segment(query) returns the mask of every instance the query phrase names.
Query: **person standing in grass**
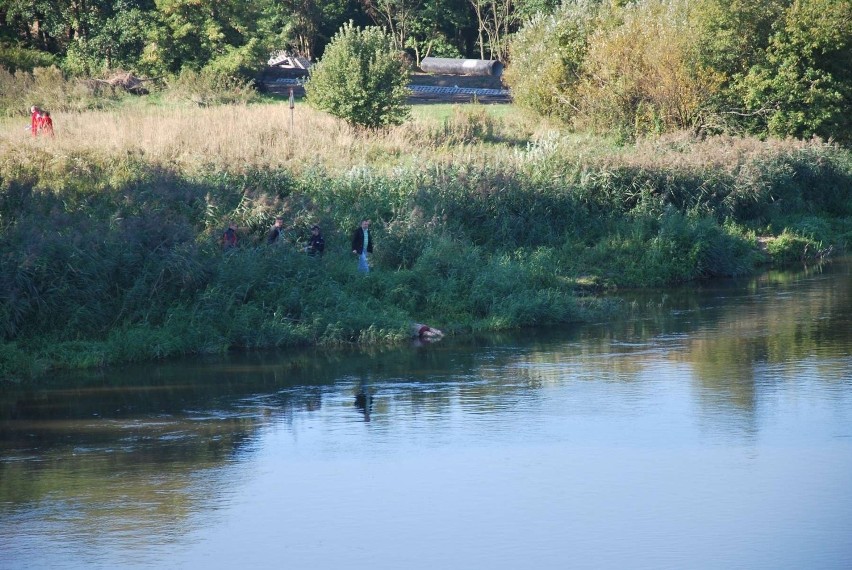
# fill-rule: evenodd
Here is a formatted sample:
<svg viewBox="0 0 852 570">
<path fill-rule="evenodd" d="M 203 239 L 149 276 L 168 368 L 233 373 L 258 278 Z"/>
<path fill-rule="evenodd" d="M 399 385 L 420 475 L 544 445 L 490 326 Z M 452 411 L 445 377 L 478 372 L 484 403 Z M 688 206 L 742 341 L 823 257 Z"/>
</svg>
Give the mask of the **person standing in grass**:
<svg viewBox="0 0 852 570">
<path fill-rule="evenodd" d="M 365 218 L 356 229 L 353 234 L 352 241 L 352 251 L 359 256 L 358 271 L 365 273 L 369 272 L 368 254 L 373 252 L 373 239 L 369 232 L 370 220 Z"/>
<path fill-rule="evenodd" d="M 41 111 L 39 107 L 33 105 L 31 108 L 31 125 L 30 129 L 33 136 L 37 136 L 41 122 Z"/>
<path fill-rule="evenodd" d="M 267 236 L 267 244 L 271 245 L 277 243 L 280 237 L 281 232 L 283 227 L 283 218 L 279 216 L 280 217 L 276 217 L 274 223 L 269 232 Z"/>
<path fill-rule="evenodd" d="M 325 246 L 324 239 L 322 235 L 320 227 L 317 225 L 313 225 L 311 229 L 311 237 L 309 242 L 305 249 L 308 254 L 314 256 L 322 256 Z"/>
<path fill-rule="evenodd" d="M 224 250 L 234 249 L 237 245 L 237 238 L 236 227 L 233 222 L 229 222 L 227 228 L 223 233 L 222 238 L 222 246 Z"/>
<path fill-rule="evenodd" d="M 39 129 L 43 134 L 50 135 L 52 138 L 54 135 L 53 122 L 49 112 L 50 111 L 42 110 L 40 115 L 39 124 Z"/>
</svg>

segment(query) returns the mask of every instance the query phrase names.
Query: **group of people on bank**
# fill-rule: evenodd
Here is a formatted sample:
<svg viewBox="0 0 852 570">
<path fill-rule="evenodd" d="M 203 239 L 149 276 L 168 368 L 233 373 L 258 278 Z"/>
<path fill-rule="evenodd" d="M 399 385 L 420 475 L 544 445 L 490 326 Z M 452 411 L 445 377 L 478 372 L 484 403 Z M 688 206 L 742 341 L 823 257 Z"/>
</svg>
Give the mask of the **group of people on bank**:
<svg viewBox="0 0 852 570">
<path fill-rule="evenodd" d="M 358 270 L 365 273 L 369 272 L 368 254 L 372 253 L 374 240 L 369 231 L 370 219 L 363 219 L 353 233 L 351 244 L 353 254 L 358 255 Z M 321 256 L 325 250 L 325 243 L 320 226 L 315 224 L 311 228 L 311 235 L 307 244 L 303 249 L 308 255 Z M 221 243 L 224 250 L 234 249 L 238 243 L 237 227 L 230 221 L 221 238 Z M 280 216 L 275 218 L 274 222 L 267 234 L 266 239 L 267 246 L 278 243 L 284 230 L 284 219 Z"/>
<path fill-rule="evenodd" d="M 370 231 L 371 219 L 364 218 L 353 232 L 351 240 L 351 250 L 358 260 L 358 272 L 369 273 L 370 269 L 368 255 L 373 252 L 374 238 Z M 320 227 L 316 224 L 311 227 L 311 237 L 303 250 L 310 255 L 321 257 L 325 249 L 325 242 Z M 411 323 L 411 329 L 412 337 L 425 342 L 437 340 L 443 337 L 443 332 L 433 327 L 420 323 Z M 284 229 L 284 218 L 279 216 L 274 221 L 266 236 L 266 245 L 272 245 L 279 243 Z M 236 247 L 238 242 L 237 227 L 230 221 L 220 240 L 224 249 L 231 249 Z"/>
<path fill-rule="evenodd" d="M 311 227 L 311 236 L 308 243 L 303 250 L 310 255 L 322 256 L 325 248 L 325 244 L 320 227 L 316 224 Z M 267 244 L 272 245 L 278 242 L 284 227 L 283 218 L 279 216 L 275 218 L 273 225 L 267 234 Z"/>
<path fill-rule="evenodd" d="M 53 122 L 49 111 L 40 108 L 35 105 L 31 107 L 31 124 L 29 128 L 33 137 L 41 134 L 50 136 L 54 136 Z"/>
</svg>

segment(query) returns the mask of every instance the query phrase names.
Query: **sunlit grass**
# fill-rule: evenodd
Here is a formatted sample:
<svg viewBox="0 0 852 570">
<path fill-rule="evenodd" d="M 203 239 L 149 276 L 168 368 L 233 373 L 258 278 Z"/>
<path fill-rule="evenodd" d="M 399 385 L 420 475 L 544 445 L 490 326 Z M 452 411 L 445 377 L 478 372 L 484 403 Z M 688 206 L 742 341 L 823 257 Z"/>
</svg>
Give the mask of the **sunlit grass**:
<svg viewBox="0 0 852 570">
<path fill-rule="evenodd" d="M 490 153 L 501 160 L 507 148 L 532 141 L 549 128 L 545 123 L 520 113 L 510 105 L 444 104 L 413 105 L 410 121 L 400 126 L 377 132 L 355 130 L 339 119 L 313 109 L 302 101 L 297 101 L 292 111 L 285 100 L 251 105 L 228 105 L 204 108 L 169 104 L 155 98 L 148 103 L 132 99 L 110 110 L 53 113 L 56 135 L 53 139 L 33 138 L 26 130 L 26 119 L 4 119 L 0 124 L 0 147 L 40 147 L 47 152 L 67 155 L 82 152 L 100 155 L 143 155 L 147 161 L 178 166 L 188 171 L 213 167 L 225 169 L 286 167 L 296 173 L 306 167 L 320 165 L 333 172 L 364 166 L 387 168 L 421 163 L 436 156 L 464 159 L 470 152 L 465 146 L 477 142 L 477 154 L 485 160 Z"/>
</svg>

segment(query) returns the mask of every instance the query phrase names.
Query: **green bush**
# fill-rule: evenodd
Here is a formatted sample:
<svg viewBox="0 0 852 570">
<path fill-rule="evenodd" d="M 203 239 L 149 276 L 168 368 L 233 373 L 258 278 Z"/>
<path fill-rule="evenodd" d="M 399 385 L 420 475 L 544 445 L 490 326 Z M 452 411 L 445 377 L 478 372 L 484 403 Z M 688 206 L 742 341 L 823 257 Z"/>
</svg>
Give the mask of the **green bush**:
<svg viewBox="0 0 852 570">
<path fill-rule="evenodd" d="M 767 246 L 767 252 L 772 256 L 773 260 L 779 263 L 786 263 L 803 260 L 807 258 L 810 250 L 811 255 L 815 254 L 819 248 L 818 244 L 812 240 L 785 229 L 776 239 L 768 241 Z"/>
<path fill-rule="evenodd" d="M 852 236 L 848 189 L 852 174 L 850 152 L 834 145 L 771 143 L 730 155 L 731 140 L 679 142 L 675 151 L 661 144 L 603 151 L 585 139 L 551 137 L 534 146 L 498 155 L 505 160 L 481 160 L 482 145 L 466 159 L 383 170 L 364 165 L 334 174 L 317 167 L 296 173 L 283 169 L 207 170 L 191 175 L 140 155 L 105 156 L 77 151 L 56 153 L 40 144 L 7 146 L 0 155 L 0 212 L 6 245 L 0 263 L 0 375 L 21 379 L 48 367 L 97 366 L 193 353 L 215 353 L 234 348 L 395 342 L 407 336 L 410 321 L 426 321 L 451 331 L 561 323 L 591 316 L 588 298 L 576 296 L 575 290 L 671 284 L 691 279 L 748 273 L 760 262 L 755 245 L 765 243 L 773 260 L 782 261 L 819 256 Z M 374 219 L 374 272 L 360 276 L 348 244 L 352 230 L 361 216 Z M 323 258 L 308 257 L 299 247 L 299 229 L 320 221 L 328 244 Z M 265 243 L 266 229 L 278 213 L 298 226 L 272 248 Z M 240 247 L 224 253 L 216 242 L 227 219 L 239 226 Z"/>
<path fill-rule="evenodd" d="M 567 121 L 576 114 L 578 106 L 576 89 L 588 47 L 589 37 L 599 24 L 600 2 L 593 0 L 583 0 L 576 2 L 566 2 L 552 15 L 540 14 L 534 17 L 513 36 L 510 43 L 510 62 L 503 75 L 503 80 L 511 89 L 514 102 L 519 106 L 543 115 L 556 117 Z"/>
<path fill-rule="evenodd" d="M 257 38 L 252 38 L 245 45 L 237 47 L 229 46 L 224 50 L 224 54 L 218 56 L 213 59 L 202 69 L 217 76 L 237 78 L 254 77 L 264 68 L 265 47 Z"/>
<path fill-rule="evenodd" d="M 358 28 L 351 21 L 340 29 L 327 47 L 321 60 L 311 68 L 309 79 L 305 85 L 307 100 L 315 108 L 326 111 L 354 126 L 374 128 L 400 124 L 409 116 L 409 108 L 406 103 L 408 92 L 408 81 L 407 66 L 401 53 L 394 49 L 392 38 L 380 28 L 374 27 Z"/>
<path fill-rule="evenodd" d="M 26 48 L 19 46 L 0 43 L 0 68 L 5 68 L 13 73 L 17 71 L 31 72 L 38 67 L 48 67 L 56 63 L 56 59 L 52 54 L 39 50 Z"/>
<path fill-rule="evenodd" d="M 831 138 L 846 143 L 852 142 L 852 120 L 849 115 L 852 102 L 852 25 L 852 0 L 803 0 L 791 3 L 770 43 L 765 61 L 753 67 L 744 81 L 746 103 L 750 111 L 765 119 L 763 127 L 770 135 L 806 138 L 816 136 Z"/>
</svg>

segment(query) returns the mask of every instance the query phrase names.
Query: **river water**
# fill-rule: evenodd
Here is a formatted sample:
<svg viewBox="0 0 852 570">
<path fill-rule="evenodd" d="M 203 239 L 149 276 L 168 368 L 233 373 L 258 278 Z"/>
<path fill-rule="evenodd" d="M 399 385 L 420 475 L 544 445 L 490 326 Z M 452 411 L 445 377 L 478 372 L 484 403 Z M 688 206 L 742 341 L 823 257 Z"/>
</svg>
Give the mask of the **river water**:
<svg viewBox="0 0 852 570">
<path fill-rule="evenodd" d="M 447 338 L 431 345 L 367 351 L 301 351 L 187 360 L 50 378 L 33 387 L 2 386 L 0 394 L 0 569 L 182 568 L 411 569 L 465 568 L 717 569 L 852 569 L 852 259 L 820 267 L 769 273 L 756 278 L 702 283 L 679 289 L 626 295 L 631 316 L 609 322 L 513 334 Z"/>
</svg>

